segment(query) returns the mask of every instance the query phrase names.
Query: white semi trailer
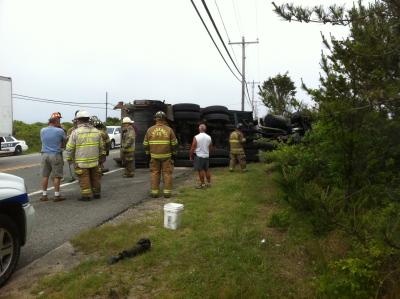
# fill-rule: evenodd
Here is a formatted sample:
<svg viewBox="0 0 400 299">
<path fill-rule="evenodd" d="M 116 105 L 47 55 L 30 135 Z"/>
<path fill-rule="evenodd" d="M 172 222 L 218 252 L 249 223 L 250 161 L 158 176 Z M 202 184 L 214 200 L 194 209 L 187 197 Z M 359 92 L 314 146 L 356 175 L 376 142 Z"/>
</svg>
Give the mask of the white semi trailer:
<svg viewBox="0 0 400 299">
<path fill-rule="evenodd" d="M 12 134 L 13 124 L 13 120 L 12 97 L 12 78 L 0 76 L 0 136 L 8 136 Z"/>
</svg>

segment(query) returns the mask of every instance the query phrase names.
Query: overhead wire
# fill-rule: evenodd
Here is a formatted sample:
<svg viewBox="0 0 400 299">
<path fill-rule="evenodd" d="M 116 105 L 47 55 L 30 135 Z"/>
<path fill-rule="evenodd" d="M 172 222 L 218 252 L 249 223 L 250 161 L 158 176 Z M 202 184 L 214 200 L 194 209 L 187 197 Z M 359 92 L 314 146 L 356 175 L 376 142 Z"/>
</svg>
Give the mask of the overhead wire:
<svg viewBox="0 0 400 299">
<path fill-rule="evenodd" d="M 61 105 L 75 107 L 87 108 L 96 109 L 106 110 L 107 109 L 103 107 L 89 106 L 81 105 L 77 104 L 65 103 L 59 102 L 55 102 L 43 100 L 27 98 L 17 96 L 13 96 L 13 99 L 23 100 L 28 101 L 39 102 L 44 103 L 57 105 Z"/>
<path fill-rule="evenodd" d="M 225 43 L 213 18 L 211 14 L 205 1 L 206 0 L 201 0 L 204 7 L 206 11 L 208 16 L 211 21 L 216 32 L 226 52 L 232 63 L 240 75 L 242 75 L 241 72 L 237 66 L 230 53 Z"/>
<path fill-rule="evenodd" d="M 225 32 L 229 43 L 231 39 L 230 38 L 224 21 L 220 10 L 218 5 L 217 0 L 214 0 L 217 10 Z M 238 62 L 235 51 L 232 45 L 230 43 L 229 45 L 233 53 L 234 58 L 236 63 L 238 64 Z"/>
<path fill-rule="evenodd" d="M 241 27 L 239 23 L 239 21 L 237 9 L 235 2 L 235 0 L 232 0 L 232 1 L 234 12 L 235 17 L 238 30 L 239 34 L 241 34 L 243 37 L 243 33 L 240 27 Z"/>
<path fill-rule="evenodd" d="M 208 34 L 221 57 L 226 65 L 230 71 L 239 82 L 241 82 L 241 81 L 238 76 L 237 76 L 229 65 L 222 53 L 215 41 L 213 37 L 203 19 L 196 5 L 193 0 L 191 0 L 191 2 L 196 12 L 200 19 Z"/>
<path fill-rule="evenodd" d="M 57 100 L 45 98 L 29 96 L 15 93 L 14 93 L 11 95 L 18 97 L 30 99 L 40 100 L 45 101 L 57 103 L 80 104 L 79 105 L 83 104 L 86 105 L 104 105 L 105 103 L 103 102 L 87 102 L 71 101 Z M 109 105 L 115 106 L 115 105 L 111 103 L 107 103 Z"/>
</svg>

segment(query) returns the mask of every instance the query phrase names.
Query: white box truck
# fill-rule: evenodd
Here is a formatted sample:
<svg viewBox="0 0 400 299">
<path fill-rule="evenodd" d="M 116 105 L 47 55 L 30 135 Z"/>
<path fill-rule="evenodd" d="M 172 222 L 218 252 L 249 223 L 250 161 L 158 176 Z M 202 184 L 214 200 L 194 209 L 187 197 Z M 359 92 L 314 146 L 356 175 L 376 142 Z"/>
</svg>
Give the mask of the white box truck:
<svg viewBox="0 0 400 299">
<path fill-rule="evenodd" d="M 0 76 L 0 136 L 7 136 L 12 135 L 13 118 L 12 101 L 12 79 L 7 77 Z"/>
</svg>

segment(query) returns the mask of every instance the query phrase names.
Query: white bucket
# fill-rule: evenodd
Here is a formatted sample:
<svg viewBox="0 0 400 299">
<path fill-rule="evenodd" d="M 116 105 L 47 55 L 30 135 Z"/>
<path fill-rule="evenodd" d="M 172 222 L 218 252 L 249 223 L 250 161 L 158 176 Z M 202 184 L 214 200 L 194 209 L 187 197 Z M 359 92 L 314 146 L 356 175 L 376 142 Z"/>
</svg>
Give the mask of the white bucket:
<svg viewBox="0 0 400 299">
<path fill-rule="evenodd" d="M 184 205 L 183 204 L 175 203 L 169 203 L 164 205 L 164 227 L 168 229 L 176 230 L 179 226 L 181 221 L 181 213 L 184 209 Z"/>
</svg>

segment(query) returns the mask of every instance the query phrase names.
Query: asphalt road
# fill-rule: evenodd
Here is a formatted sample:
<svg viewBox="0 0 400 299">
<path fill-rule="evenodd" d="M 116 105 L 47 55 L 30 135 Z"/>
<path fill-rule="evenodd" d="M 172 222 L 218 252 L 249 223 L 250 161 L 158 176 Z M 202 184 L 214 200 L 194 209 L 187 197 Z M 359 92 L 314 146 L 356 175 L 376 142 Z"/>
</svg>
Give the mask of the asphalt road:
<svg viewBox="0 0 400 299">
<path fill-rule="evenodd" d="M 150 185 L 149 169 L 137 169 L 135 178 L 122 178 L 123 172 L 111 158 L 119 156 L 119 150 L 115 150 L 110 153 L 106 165 L 111 171 L 104 175 L 102 181 L 102 198 L 88 202 L 81 202 L 77 200 L 80 196 L 79 186 L 76 181 L 70 183 L 68 165 L 64 167 L 65 180 L 61 188 L 61 192 L 67 199 L 62 202 L 40 202 L 40 154 L 36 154 L 13 157 L 0 157 L 0 171 L 16 175 L 24 178 L 27 186 L 31 201 L 36 211 L 36 222 L 32 233 L 27 243 L 22 249 L 18 267 L 20 268 L 26 265 L 67 241 L 83 230 L 97 226 L 116 216 L 130 207 L 148 198 L 148 192 Z M 187 168 L 177 168 L 174 173 L 175 177 L 189 173 Z M 53 191 L 49 191 L 50 198 L 53 197 Z"/>
</svg>

